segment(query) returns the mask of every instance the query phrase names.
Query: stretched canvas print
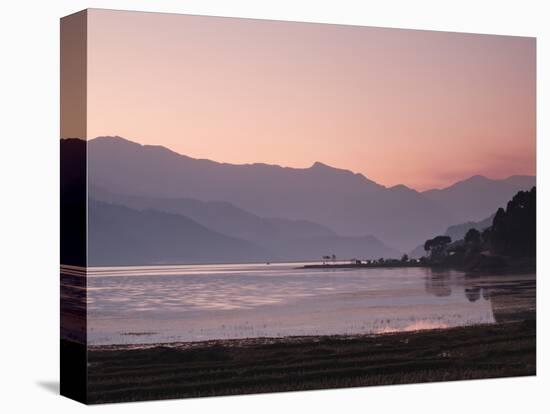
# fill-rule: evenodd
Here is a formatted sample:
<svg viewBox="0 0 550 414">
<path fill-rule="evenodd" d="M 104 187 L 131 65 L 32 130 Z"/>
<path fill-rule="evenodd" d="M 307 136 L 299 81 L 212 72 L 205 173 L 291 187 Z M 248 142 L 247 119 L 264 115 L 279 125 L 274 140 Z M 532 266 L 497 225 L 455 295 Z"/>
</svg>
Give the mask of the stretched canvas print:
<svg viewBox="0 0 550 414">
<path fill-rule="evenodd" d="M 535 73 L 536 45 L 535 38 L 89 9 L 61 18 L 61 393 L 84 403 L 98 403 L 536 375 L 536 186 Z"/>
</svg>

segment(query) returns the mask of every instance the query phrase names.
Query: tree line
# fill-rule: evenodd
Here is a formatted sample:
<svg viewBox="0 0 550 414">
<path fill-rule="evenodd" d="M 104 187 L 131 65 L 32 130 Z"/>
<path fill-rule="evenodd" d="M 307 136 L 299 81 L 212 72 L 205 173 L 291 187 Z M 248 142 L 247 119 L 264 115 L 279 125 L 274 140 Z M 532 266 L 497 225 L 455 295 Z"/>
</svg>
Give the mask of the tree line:
<svg viewBox="0 0 550 414">
<path fill-rule="evenodd" d="M 536 254 L 536 186 L 528 191 L 519 191 L 507 204 L 506 208 L 499 208 L 493 218 L 492 225 L 481 231 L 474 228 L 469 229 L 462 240 L 453 242 L 450 236 L 440 235 L 425 241 L 424 248 L 432 262 L 452 263 L 456 264 L 483 253 L 487 256 L 504 256 L 514 258 L 534 258 Z"/>
</svg>

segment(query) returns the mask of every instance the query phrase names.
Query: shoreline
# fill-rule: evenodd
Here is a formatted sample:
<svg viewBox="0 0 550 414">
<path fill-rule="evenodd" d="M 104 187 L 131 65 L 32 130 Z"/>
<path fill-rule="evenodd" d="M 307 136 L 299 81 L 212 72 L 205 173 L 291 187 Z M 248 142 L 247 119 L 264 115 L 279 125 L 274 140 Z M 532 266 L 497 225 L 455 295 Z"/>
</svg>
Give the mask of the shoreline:
<svg viewBox="0 0 550 414">
<path fill-rule="evenodd" d="M 143 350 L 159 348 L 167 348 L 179 350 L 187 350 L 201 348 L 219 347 L 242 348 L 268 345 L 287 344 L 297 345 L 317 343 L 326 340 L 339 341 L 358 340 L 405 335 L 412 335 L 421 334 L 427 332 L 439 332 L 465 329 L 473 327 L 492 326 L 498 325 L 496 323 L 484 323 L 480 324 L 459 326 L 446 328 L 434 328 L 375 333 L 355 334 L 304 335 L 272 337 L 253 337 L 186 341 L 147 343 L 121 344 L 97 345 L 87 345 L 88 352 L 101 352 L 124 351 Z"/>
<path fill-rule="evenodd" d="M 133 401 L 149 399 L 179 398 L 365 386 L 536 375 L 536 320 L 533 312 L 521 321 L 441 329 L 379 334 L 236 339 L 158 344 L 137 348 L 131 345 L 117 346 L 87 346 L 88 360 L 89 403 Z M 83 345 L 62 341 L 62 346 L 83 349 Z"/>
<path fill-rule="evenodd" d="M 314 264 L 301 266 L 295 269 L 340 269 L 369 268 L 375 269 L 382 268 L 426 268 L 434 270 L 455 270 L 469 273 L 492 272 L 498 274 L 505 274 L 513 272 L 536 272 L 536 261 L 533 257 L 521 260 L 513 260 L 507 263 L 495 266 L 492 264 L 463 264 L 461 265 L 453 263 L 446 264 L 444 263 L 429 263 L 425 262 L 415 263 L 368 263 L 370 264 L 363 263 L 359 264 L 355 263 L 323 264 Z"/>
<path fill-rule="evenodd" d="M 402 263 L 396 264 L 368 264 L 346 263 L 342 263 L 338 264 L 317 264 L 305 265 L 296 269 L 329 269 L 333 268 L 337 269 L 348 268 L 413 268 L 424 267 L 428 268 L 435 267 L 424 263 L 406 264 Z"/>
</svg>

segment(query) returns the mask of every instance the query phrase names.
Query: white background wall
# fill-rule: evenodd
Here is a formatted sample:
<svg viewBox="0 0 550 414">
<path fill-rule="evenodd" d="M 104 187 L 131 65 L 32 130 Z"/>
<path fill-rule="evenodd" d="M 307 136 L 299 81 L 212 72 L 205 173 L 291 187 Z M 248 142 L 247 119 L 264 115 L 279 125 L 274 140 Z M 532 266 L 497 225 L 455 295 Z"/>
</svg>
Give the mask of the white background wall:
<svg viewBox="0 0 550 414">
<path fill-rule="evenodd" d="M 534 36 L 538 37 L 538 146 L 539 212 L 548 207 L 548 190 L 539 184 L 548 180 L 548 147 L 542 139 L 549 131 L 550 24 L 544 1 L 471 0 L 317 1 L 282 0 L 272 1 L 218 0 L 175 1 L 163 0 L 67 0 L 45 1 L 16 0 L 2 2 L 0 17 L 0 257 L 2 264 L 0 274 L 0 410 L 6 413 L 33 410 L 52 412 L 75 412 L 85 407 L 57 395 L 58 367 L 58 223 L 58 138 L 59 42 L 58 18 L 87 7 L 94 7 L 318 22 Z M 496 413 L 549 412 L 548 324 L 544 327 L 548 314 L 548 263 L 544 254 L 548 249 L 548 218 L 539 213 L 538 334 L 538 374 L 537 378 L 491 380 L 262 395 L 111 405 L 91 408 L 105 412 L 229 412 L 250 413 L 313 412 L 317 413 L 350 412 Z"/>
</svg>

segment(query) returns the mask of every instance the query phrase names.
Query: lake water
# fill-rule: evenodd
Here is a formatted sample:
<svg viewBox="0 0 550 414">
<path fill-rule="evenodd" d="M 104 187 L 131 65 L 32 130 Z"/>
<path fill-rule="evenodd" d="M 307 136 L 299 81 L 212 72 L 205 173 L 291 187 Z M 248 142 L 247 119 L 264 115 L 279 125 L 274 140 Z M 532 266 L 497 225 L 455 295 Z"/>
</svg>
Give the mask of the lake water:
<svg viewBox="0 0 550 414">
<path fill-rule="evenodd" d="M 62 311 L 66 321 L 87 307 L 87 338 L 89 345 L 138 344 L 257 337 L 278 337 L 296 335 L 371 334 L 492 323 L 535 308 L 535 274 L 469 276 L 457 271 L 433 271 L 427 268 L 364 269 L 297 269 L 302 263 L 270 264 L 155 266 L 88 268 L 86 278 L 78 268 L 62 267 L 62 296 L 65 302 Z M 78 303 L 86 292 L 86 306 Z M 70 337 L 71 332 L 64 332 L 65 337 Z"/>
</svg>

